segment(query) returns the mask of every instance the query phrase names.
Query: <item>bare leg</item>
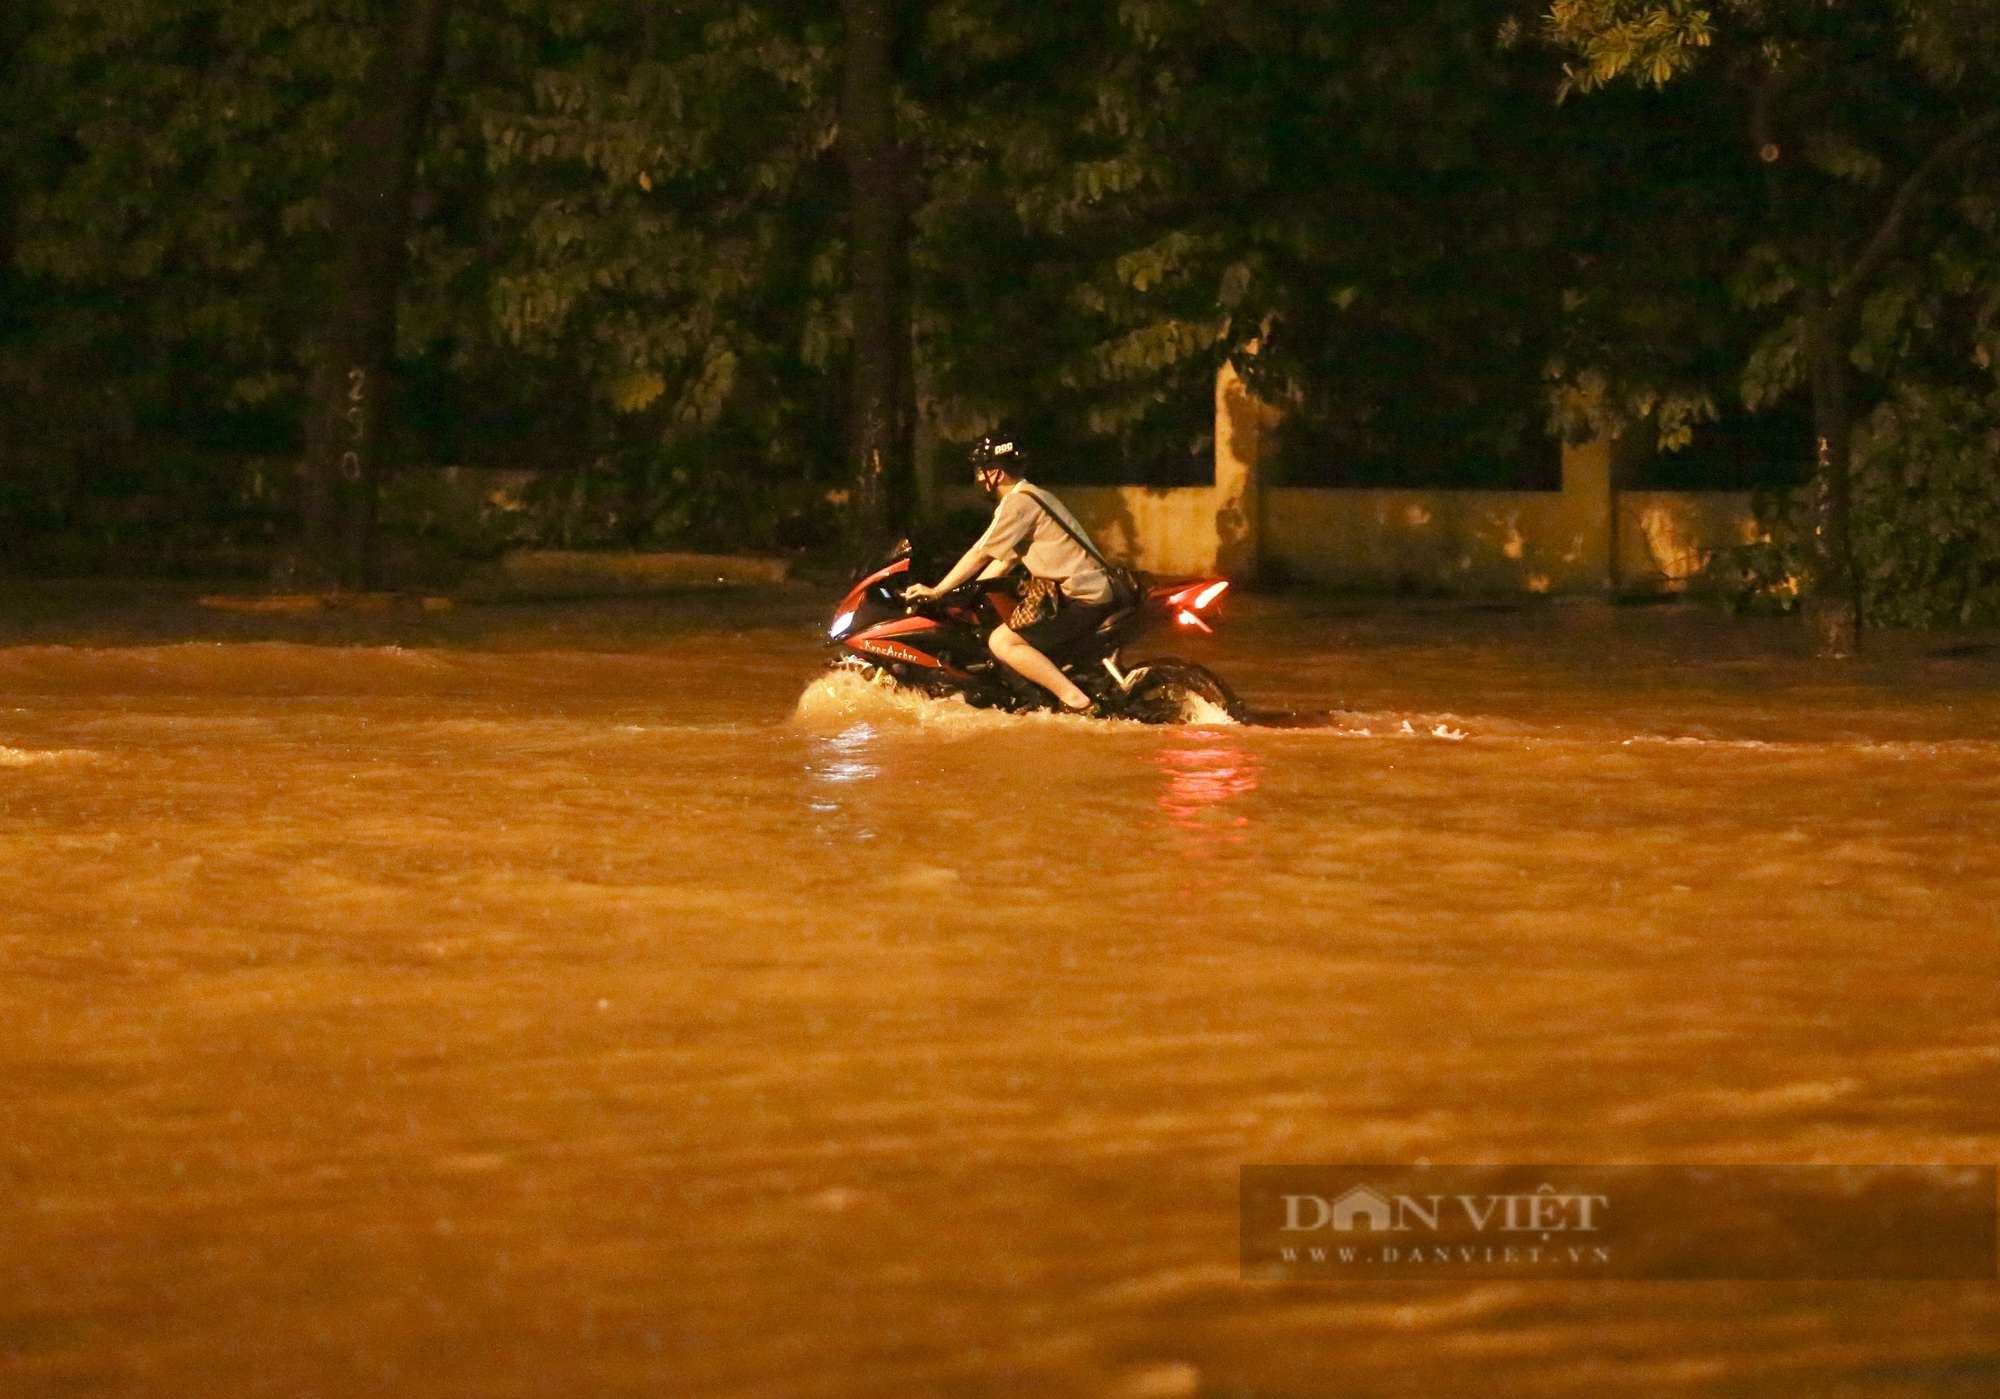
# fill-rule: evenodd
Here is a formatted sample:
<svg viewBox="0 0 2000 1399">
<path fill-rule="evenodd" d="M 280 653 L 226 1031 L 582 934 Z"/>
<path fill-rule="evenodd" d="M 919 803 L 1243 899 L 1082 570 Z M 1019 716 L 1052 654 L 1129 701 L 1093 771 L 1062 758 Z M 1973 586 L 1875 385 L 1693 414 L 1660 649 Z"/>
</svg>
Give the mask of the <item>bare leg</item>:
<svg viewBox="0 0 2000 1399">
<path fill-rule="evenodd" d="M 989 647 L 996 658 L 1027 679 L 1051 691 L 1065 708 L 1082 709 L 1090 703 L 1088 697 L 1044 655 L 1024 640 L 1008 626 L 1002 625 L 990 634 Z"/>
</svg>

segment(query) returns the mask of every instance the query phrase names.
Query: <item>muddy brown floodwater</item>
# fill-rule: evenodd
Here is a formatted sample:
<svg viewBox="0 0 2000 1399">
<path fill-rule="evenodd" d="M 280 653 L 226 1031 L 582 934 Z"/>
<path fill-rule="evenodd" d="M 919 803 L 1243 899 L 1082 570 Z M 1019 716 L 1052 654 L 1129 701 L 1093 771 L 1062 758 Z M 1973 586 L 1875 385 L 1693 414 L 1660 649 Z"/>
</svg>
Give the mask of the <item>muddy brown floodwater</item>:
<svg viewBox="0 0 2000 1399">
<path fill-rule="evenodd" d="M 1480 608 L 1244 598 L 1200 655 L 1264 708 L 1330 712 L 1316 727 L 1155 729 L 927 707 L 817 681 L 821 596 L 778 594 L 324 621 L 199 615 L 182 593 L 13 594 L 0 633 L 0 1162 L 0 1381 L 11 1394 L 189 1396 L 1586 1396 L 1981 1396 L 2000 1395 L 2000 1292 L 1993 1284 L 1487 1283 L 1284 1285 L 1242 1281 L 1236 1255 L 1238 1165 L 1263 1162 L 1965 1163 L 2000 1160 L 2000 649 L 1966 637 L 1886 638 L 1852 667 L 1806 661 L 1792 630 L 1674 609 Z"/>
</svg>

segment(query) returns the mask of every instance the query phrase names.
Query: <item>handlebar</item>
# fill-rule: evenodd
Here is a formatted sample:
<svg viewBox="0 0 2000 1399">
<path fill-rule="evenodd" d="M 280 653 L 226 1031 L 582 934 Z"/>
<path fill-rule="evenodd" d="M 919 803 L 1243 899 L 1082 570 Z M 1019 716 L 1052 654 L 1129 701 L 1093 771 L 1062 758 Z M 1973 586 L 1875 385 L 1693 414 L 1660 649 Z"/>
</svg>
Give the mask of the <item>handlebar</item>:
<svg viewBox="0 0 2000 1399">
<path fill-rule="evenodd" d="M 906 606 L 906 615 L 932 615 L 948 605 L 976 605 L 985 592 L 994 590 L 992 586 L 997 580 L 984 580 L 974 579 L 958 586 L 950 591 L 926 598 L 911 598 L 902 592 L 896 595 Z"/>
</svg>

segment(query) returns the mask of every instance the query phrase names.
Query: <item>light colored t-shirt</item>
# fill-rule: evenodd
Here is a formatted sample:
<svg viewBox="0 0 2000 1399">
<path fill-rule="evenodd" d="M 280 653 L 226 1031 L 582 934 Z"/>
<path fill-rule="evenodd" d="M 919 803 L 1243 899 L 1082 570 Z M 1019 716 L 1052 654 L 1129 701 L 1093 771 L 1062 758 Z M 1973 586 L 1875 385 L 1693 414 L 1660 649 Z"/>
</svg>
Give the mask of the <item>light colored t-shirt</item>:
<svg viewBox="0 0 2000 1399">
<path fill-rule="evenodd" d="M 1019 558 L 1032 576 L 1060 580 L 1063 594 L 1081 603 L 1100 604 L 1112 602 L 1114 590 L 1100 565 L 1051 517 L 1050 510 L 1060 512 L 1064 521 L 1084 540 L 1090 537 L 1055 497 L 1038 487 L 1031 492 L 1026 481 L 1017 481 L 999 501 L 991 523 L 974 548 L 1003 564 Z"/>
</svg>

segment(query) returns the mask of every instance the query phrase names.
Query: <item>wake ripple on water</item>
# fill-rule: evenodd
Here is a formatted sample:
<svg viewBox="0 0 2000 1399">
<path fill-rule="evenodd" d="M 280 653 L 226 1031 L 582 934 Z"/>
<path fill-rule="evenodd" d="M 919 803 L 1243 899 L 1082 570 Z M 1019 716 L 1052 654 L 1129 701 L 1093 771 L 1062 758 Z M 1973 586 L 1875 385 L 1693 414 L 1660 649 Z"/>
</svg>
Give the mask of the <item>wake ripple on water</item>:
<svg viewBox="0 0 2000 1399">
<path fill-rule="evenodd" d="M 842 730 L 860 721 L 948 737 L 986 734 L 1027 724 L 1059 725 L 1069 733 L 1089 728 L 1112 733 L 1144 732 L 1148 726 L 1125 722 L 1082 721 L 1047 711 L 1017 714 L 971 707 L 961 697 L 933 698 L 882 680 L 871 680 L 856 670 L 829 670 L 812 681 L 801 694 L 794 709 L 794 721 L 809 729 Z M 1183 725 L 1190 728 L 1272 729 L 1291 732 L 1310 731 L 1333 737 L 1372 738 L 1410 738 L 1458 742 L 1472 736 L 1459 716 L 1368 712 L 1330 712 L 1307 716 L 1275 712 L 1252 712 L 1245 724 L 1196 696 L 1189 696 Z"/>
<path fill-rule="evenodd" d="M 1049 711 L 1014 713 L 972 707 L 960 696 L 933 698 L 881 679 L 870 679 L 854 669 L 827 670 L 808 685 L 795 705 L 794 720 L 810 728 L 842 728 L 860 721 L 900 725 L 949 737 L 990 733 L 1029 724 L 1061 725 L 1064 732 L 1081 732 L 1086 728 L 1109 732 L 1130 732 L 1144 728 L 1135 722 L 1087 721 Z M 1182 725 L 1197 728 L 1238 727 L 1238 721 L 1222 708 L 1194 695 L 1185 697 Z"/>
<path fill-rule="evenodd" d="M 860 721 L 953 737 L 986 734 L 1027 722 L 1075 723 L 1055 714 L 1014 715 L 995 710 L 973 708 L 958 696 L 933 698 L 883 680 L 872 680 L 852 669 L 826 670 L 806 686 L 794 707 L 794 721 L 812 730 L 844 729 Z"/>
<path fill-rule="evenodd" d="M 810 682 L 797 700 L 793 720 L 811 729 L 843 729 L 859 721 L 950 737 L 973 736 L 1007 730 L 1026 724 L 1057 724 L 1074 730 L 1092 722 L 1046 712 L 1019 714 L 973 707 L 960 696 L 933 698 L 882 679 L 871 679 L 852 669 L 829 669 Z M 1095 724 L 1110 730 L 1127 726 Z"/>
<path fill-rule="evenodd" d="M 23 767 L 67 761 L 86 760 L 97 755 L 87 749 L 25 750 L 0 745 L 0 767 Z"/>
<path fill-rule="evenodd" d="M 221 642 L 205 641 L 122 647 L 35 645 L 0 648 L 0 686 L 15 692 L 46 694 L 126 694 L 143 693 L 269 695 L 333 689 L 343 692 L 396 692 L 418 679 L 454 678 L 460 660 L 432 650 L 394 646 L 329 646 L 282 642 Z"/>
<path fill-rule="evenodd" d="M 1842 750 L 1890 757 L 1985 756 L 2000 752 L 2000 742 L 1982 738 L 1884 739 L 1852 735 L 1784 740 L 1721 737 L 1705 735 L 1664 735 L 1643 733 L 1620 740 L 1620 746 L 1638 746 L 1743 751 L 1779 754 L 1803 754 Z"/>
<path fill-rule="evenodd" d="M 1652 729 L 1625 714 L 1533 716 L 1394 708 L 1299 710 L 1251 707 L 1241 722 L 1191 696 L 1184 727 L 1322 738 L 1492 744 L 1528 743 L 1594 751 L 1607 749 L 1730 752 L 1777 756 L 1848 752 L 1886 758 L 2000 758 L 2000 739 L 1988 734 L 1891 735 L 1858 731 L 1850 724 L 1833 731 L 1801 722 L 1794 733 L 1777 732 L 1761 713 L 1757 725 L 1731 723 L 1675 725 L 1671 719 Z M 826 672 L 809 684 L 795 704 L 793 720 L 809 727 L 839 727 L 865 721 L 945 736 L 988 733 L 1025 724 L 1057 724 L 1067 731 L 1135 732 L 1147 727 L 1132 723 L 1088 723 L 1051 713 L 1012 714 L 972 708 L 959 698 L 935 699 L 845 670 Z"/>
</svg>

